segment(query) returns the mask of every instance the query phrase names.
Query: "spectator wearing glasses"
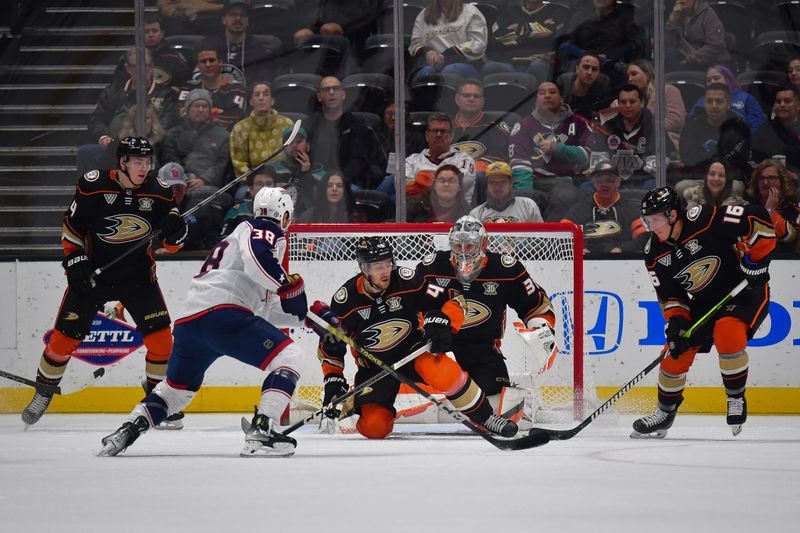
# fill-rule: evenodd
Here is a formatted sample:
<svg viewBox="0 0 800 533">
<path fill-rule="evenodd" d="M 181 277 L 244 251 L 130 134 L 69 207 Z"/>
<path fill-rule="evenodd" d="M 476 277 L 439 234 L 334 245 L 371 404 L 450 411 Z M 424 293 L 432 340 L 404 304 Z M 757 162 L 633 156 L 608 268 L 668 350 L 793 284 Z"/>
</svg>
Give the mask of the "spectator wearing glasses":
<svg viewBox="0 0 800 533">
<path fill-rule="evenodd" d="M 321 109 L 313 113 L 304 124 L 311 147 L 311 155 L 314 161 L 329 169 L 340 169 L 346 179 L 354 186 L 361 189 L 375 189 L 385 176 L 386 160 L 378 135 L 367 122 L 351 112 L 343 110 L 346 94 L 339 79 L 333 76 L 326 76 L 321 80 L 317 95 Z"/>
<path fill-rule="evenodd" d="M 754 170 L 746 190 L 747 195 L 750 201 L 764 207 L 768 212 L 775 229 L 775 236 L 778 242 L 776 250 L 791 251 L 797 253 L 800 249 L 800 207 L 798 206 L 796 189 L 797 177 L 789 172 L 780 162 L 774 159 L 765 159 Z"/>
<path fill-rule="evenodd" d="M 433 185 L 425 194 L 417 195 L 409 200 L 407 217 L 408 221 L 421 223 L 432 222 L 454 222 L 459 218 L 469 212 L 469 205 L 463 195 L 463 174 L 456 165 L 444 164 L 436 169 L 433 180 Z"/>
<path fill-rule="evenodd" d="M 506 161 L 508 156 L 508 143 L 510 132 L 510 128 L 505 122 L 488 118 L 484 111 L 484 95 L 482 82 L 476 79 L 468 78 L 461 83 L 455 96 L 455 102 L 458 110 L 453 121 L 453 134 L 454 142 L 453 147 L 461 151 L 465 151 L 475 159 L 477 173 L 483 173 L 487 165 L 494 161 Z"/>
<path fill-rule="evenodd" d="M 562 74 L 556 82 L 559 87 L 563 101 L 569 105 L 574 113 L 582 116 L 590 121 L 595 121 L 601 110 L 608 108 L 614 99 L 607 77 L 600 74 L 601 62 L 599 56 L 594 53 L 585 53 L 580 56 L 574 72 Z"/>
</svg>

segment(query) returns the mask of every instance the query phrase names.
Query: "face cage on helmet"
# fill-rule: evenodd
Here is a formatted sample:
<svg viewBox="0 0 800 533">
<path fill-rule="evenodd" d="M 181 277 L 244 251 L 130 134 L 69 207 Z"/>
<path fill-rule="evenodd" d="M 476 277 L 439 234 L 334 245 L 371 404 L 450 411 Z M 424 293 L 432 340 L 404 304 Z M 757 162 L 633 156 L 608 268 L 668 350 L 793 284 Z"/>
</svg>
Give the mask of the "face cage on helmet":
<svg viewBox="0 0 800 533">
<path fill-rule="evenodd" d="M 479 231 L 472 232 L 468 231 L 457 230 L 452 232 L 450 237 L 451 257 L 451 263 L 456 270 L 457 276 L 462 283 L 466 283 L 470 282 L 476 278 L 482 268 L 482 263 L 485 256 L 485 237 L 481 235 Z"/>
</svg>

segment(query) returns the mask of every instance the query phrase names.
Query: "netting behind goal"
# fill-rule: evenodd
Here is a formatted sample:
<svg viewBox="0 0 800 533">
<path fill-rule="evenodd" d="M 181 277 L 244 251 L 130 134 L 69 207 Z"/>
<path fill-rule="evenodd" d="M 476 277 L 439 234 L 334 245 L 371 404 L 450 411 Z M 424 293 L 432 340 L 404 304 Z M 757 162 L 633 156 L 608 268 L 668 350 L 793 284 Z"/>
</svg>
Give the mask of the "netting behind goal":
<svg viewBox="0 0 800 533">
<path fill-rule="evenodd" d="M 578 227 L 572 224 L 487 224 L 490 250 L 513 255 L 525 265 L 535 282 L 545 289 L 554 305 L 556 313 L 556 336 L 559 352 L 554 367 L 539 376 L 534 359 L 512 325 L 518 318 L 512 309 L 506 309 L 506 331 L 501 345 L 512 380 L 533 391 L 537 420 L 558 421 L 582 417 L 584 399 L 595 396 L 591 380 L 584 380 L 582 336 L 574 333 L 583 330 L 582 321 L 583 288 L 582 283 L 582 236 Z M 305 225 L 292 225 L 289 241 L 289 272 L 299 272 L 305 280 L 310 302 L 317 299 L 329 302 L 337 288 L 358 272 L 355 251 L 358 239 L 363 236 L 381 235 L 391 243 L 399 266 L 415 267 L 426 255 L 436 250 L 449 249 L 447 238 L 450 224 Z M 293 409 L 315 410 L 320 407 L 322 392 L 322 374 L 317 360 L 310 360 L 308 367 L 302 369 L 302 377 L 293 400 Z M 401 398 L 396 406 L 400 413 L 424 411 L 424 403 L 420 397 L 412 395 L 420 399 Z M 315 351 L 315 338 L 312 334 L 299 332 L 298 338 L 306 349 Z M 345 374 L 351 386 L 355 368 L 354 361 L 348 357 Z M 421 417 L 410 417 L 417 420 L 431 421 Z"/>
</svg>

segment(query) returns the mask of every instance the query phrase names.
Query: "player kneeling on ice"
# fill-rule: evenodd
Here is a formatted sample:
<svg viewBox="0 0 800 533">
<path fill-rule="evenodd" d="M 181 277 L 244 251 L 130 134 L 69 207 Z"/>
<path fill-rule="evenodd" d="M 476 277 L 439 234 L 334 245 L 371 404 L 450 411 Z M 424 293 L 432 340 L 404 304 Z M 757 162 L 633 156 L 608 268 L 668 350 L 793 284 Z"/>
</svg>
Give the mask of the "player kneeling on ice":
<svg viewBox="0 0 800 533">
<path fill-rule="evenodd" d="M 171 188 L 151 175 L 153 150 L 147 139 L 140 137 L 123 137 L 116 151 L 118 168 L 107 170 L 92 170 L 79 179 L 73 199 L 63 218 L 62 243 L 66 257 L 62 261 L 68 284 L 57 317 L 54 331 L 41 357 L 36 378 L 37 383 L 53 386 L 59 386 L 72 355 L 89 332 L 97 312 L 106 302 L 118 300 L 124 304 L 143 335 L 146 348 L 144 387 L 149 391 L 164 378 L 166 366 L 172 347 L 170 318 L 156 275 L 151 246 L 140 246 L 145 238 L 149 242 L 156 228 L 160 228 L 162 243 L 167 251 L 174 252 L 181 248 L 187 234 L 187 226 L 178 211 Z M 38 391 L 22 414 L 22 420 L 28 426 L 36 423 L 46 411 L 52 399 L 52 394 Z M 182 415 L 176 411 L 171 422 L 173 428 L 180 429 Z M 118 259 L 119 263 L 110 269 L 103 268 Z"/>
<path fill-rule="evenodd" d="M 262 386 L 261 398 L 251 423 L 242 423 L 246 438 L 241 456 L 292 456 L 296 446 L 296 440 L 275 431 L 275 424 L 288 405 L 299 378 L 298 369 L 303 353 L 291 339 L 264 318 L 279 300 L 282 311 L 300 321 L 305 319 L 308 309 L 303 280 L 298 274 L 288 275 L 282 265 L 288 247 L 284 234 L 293 219 L 293 201 L 281 188 L 262 188 L 254 198 L 254 220 L 241 224 L 212 250 L 191 284 L 184 309 L 174 327 L 175 342 L 166 378 L 133 409 L 128 419 L 118 430 L 102 439 L 103 448 L 99 454 L 114 456 L 124 451 L 143 433 L 171 414 L 187 406 L 200 388 L 206 369 L 224 354 L 268 372 Z"/>
<path fill-rule="evenodd" d="M 664 314 L 668 355 L 661 361 L 658 382 L 658 404 L 654 413 L 634 421 L 632 438 L 663 438 L 674 422 L 677 411 L 682 402 L 687 373 L 697 353 L 707 353 L 714 344 L 719 354 L 719 366 L 727 397 L 727 421 L 735 437 L 748 417 L 745 390 L 749 362 L 746 345 L 768 313 L 770 255 L 775 246 L 775 235 L 769 214 L 762 206 L 695 206 L 687 212 L 683 211 L 677 193 L 668 186 L 652 190 L 643 198 L 641 206 L 642 221 L 651 235 L 645 247 L 646 266 Z M 749 285 L 687 339 L 683 334 L 689 329 L 692 321 L 704 316 L 722 297 L 746 278 Z"/>
<path fill-rule="evenodd" d="M 356 343 L 375 355 L 386 365 L 392 365 L 420 347 L 427 341 L 431 342 L 430 352 L 426 352 L 414 359 L 413 364 L 401 367 L 397 372 L 417 382 L 422 382 L 445 394 L 451 404 L 487 433 L 512 438 L 518 431 L 514 422 L 495 415 L 481 388 L 455 361 L 443 353 L 450 349 L 453 333 L 458 331 L 464 319 L 463 298 L 456 293 L 427 291 L 422 279 L 409 268 L 396 268 L 392 248 L 382 237 L 364 237 L 359 242 L 355 251 L 360 273 L 350 279 L 334 293 L 330 307 L 331 313 L 321 314 L 315 310 L 325 305 L 318 301 L 311 307 L 314 312 L 352 337 Z M 391 432 L 396 413 L 394 405 L 401 381 L 388 375 L 357 395 L 354 402 L 354 412 L 360 415 L 355 429 L 368 439 L 383 439 Z M 349 389 L 343 373 L 346 348 L 344 342 L 324 336 L 320 341 L 319 352 L 324 378 L 324 406 L 341 396 Z M 355 387 L 380 373 L 382 369 L 361 356 L 356 355 Z M 339 411 L 333 407 L 325 413 L 330 418 L 338 417 Z"/>
<path fill-rule="evenodd" d="M 437 251 L 424 258 L 416 270 L 422 281 L 426 293 L 456 292 L 462 294 L 468 310 L 464 323 L 453 339 L 452 351 L 461 367 L 468 372 L 486 394 L 499 413 L 515 420 L 525 429 L 531 425 L 532 407 L 525 399 L 531 394 L 529 390 L 512 386 L 504 356 L 500 349 L 506 323 L 506 308 L 511 307 L 523 322 L 517 329 L 530 348 L 541 372 L 552 366 L 557 352 L 554 340 L 555 317 L 551 303 L 544 289 L 534 282 L 524 265 L 511 255 L 488 251 L 488 235 L 482 223 L 474 217 L 468 215 L 457 219 L 449 234 L 450 251 Z"/>
</svg>

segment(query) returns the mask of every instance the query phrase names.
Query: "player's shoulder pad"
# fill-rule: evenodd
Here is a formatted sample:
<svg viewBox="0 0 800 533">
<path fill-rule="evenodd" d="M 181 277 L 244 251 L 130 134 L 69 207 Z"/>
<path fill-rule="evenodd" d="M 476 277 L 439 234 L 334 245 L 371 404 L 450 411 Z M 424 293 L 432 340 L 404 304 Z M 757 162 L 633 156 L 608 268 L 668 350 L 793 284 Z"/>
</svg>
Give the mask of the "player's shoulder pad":
<svg viewBox="0 0 800 533">
<path fill-rule="evenodd" d="M 410 280 L 414 278 L 415 273 L 414 269 L 406 267 L 399 267 L 397 271 L 399 277 L 404 280 Z"/>
<path fill-rule="evenodd" d="M 435 260 L 437 255 L 436 253 L 430 253 L 423 257 L 421 264 L 425 266 L 429 266 L 434 263 Z"/>
<path fill-rule="evenodd" d="M 703 211 L 703 205 L 695 205 L 687 211 L 686 216 L 687 220 L 692 222 L 697 221 L 700 217 Z"/>
<path fill-rule="evenodd" d="M 348 290 L 346 286 L 342 286 L 333 294 L 333 300 L 335 303 L 342 304 L 346 303 L 348 296 Z"/>
<path fill-rule="evenodd" d="M 98 170 L 91 170 L 83 175 L 83 179 L 87 182 L 93 182 L 97 181 L 100 177 L 100 171 Z"/>
<path fill-rule="evenodd" d="M 166 193 L 167 191 L 172 192 L 171 186 L 162 180 L 161 176 L 157 175 L 156 174 L 155 179 L 148 180 L 154 182 L 154 188 L 163 190 L 160 192 Z"/>
<path fill-rule="evenodd" d="M 515 256 L 508 254 L 496 254 L 499 255 L 499 263 L 502 267 L 510 269 L 511 268 L 518 263 L 517 259 Z M 493 252 L 488 252 L 487 255 L 495 255 L 491 253 Z"/>
<path fill-rule="evenodd" d="M 112 184 L 109 170 L 91 170 L 80 177 L 78 181 L 78 188 L 83 192 L 90 192 L 99 190 L 108 189 Z"/>
</svg>

